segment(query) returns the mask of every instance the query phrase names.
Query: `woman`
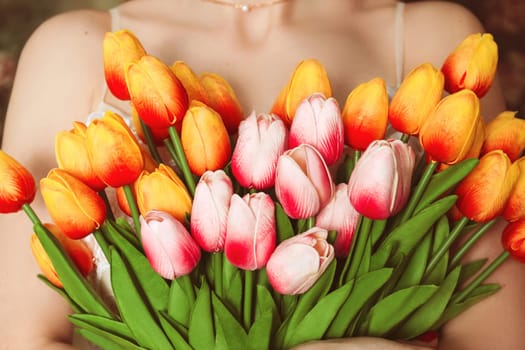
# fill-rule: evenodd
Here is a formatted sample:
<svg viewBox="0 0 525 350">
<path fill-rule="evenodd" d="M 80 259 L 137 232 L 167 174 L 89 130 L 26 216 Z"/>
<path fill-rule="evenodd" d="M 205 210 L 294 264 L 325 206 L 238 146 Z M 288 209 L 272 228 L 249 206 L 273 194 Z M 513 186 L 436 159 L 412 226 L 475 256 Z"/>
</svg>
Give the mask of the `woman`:
<svg viewBox="0 0 525 350">
<path fill-rule="evenodd" d="M 483 31 L 478 21 L 464 9 L 451 3 L 429 1 L 408 4 L 404 7 L 393 0 L 277 0 L 239 1 L 245 5 L 242 9 L 229 0 L 135 0 L 124 3 L 111 13 L 87 10 L 60 15 L 45 22 L 28 41 L 21 57 L 8 111 L 2 149 L 27 166 L 36 178 L 41 178 L 55 164 L 53 146 L 56 132 L 70 127 L 73 120 L 85 120 L 103 102 L 126 112 L 128 107 L 107 92 L 104 81 L 101 43 L 105 32 L 127 27 L 138 36 L 148 52 L 167 63 L 184 60 L 197 72 L 209 71 L 219 73 L 232 84 L 245 110 L 268 111 L 279 91 L 299 61 L 311 57 L 319 59 L 327 69 L 337 99 L 342 102 L 354 86 L 378 76 L 395 88 L 402 75 L 418 64 L 429 61 L 439 68 L 445 58 L 467 34 Z M 66 317 L 70 309 L 61 298 L 35 278 L 38 270 L 29 249 L 30 224 L 23 213 L 0 217 L 0 263 L 2 267 L 0 295 L 0 338 L 7 349 L 72 349 L 71 327 Z M 519 293 L 525 289 L 525 269 L 509 260 L 492 278 L 505 286 L 500 292 L 472 308 L 445 326 L 439 340 L 439 349 L 524 349 L 525 300 Z M 353 339 L 306 345 L 303 349 L 410 349 L 416 346 L 377 339 Z M 496 83 L 484 100 L 483 114 L 488 120 L 504 109 L 499 88 Z M 475 255 L 493 258 L 500 250 L 498 232 L 487 236 Z M 38 197 L 33 206 L 44 219 L 46 210 Z"/>
</svg>

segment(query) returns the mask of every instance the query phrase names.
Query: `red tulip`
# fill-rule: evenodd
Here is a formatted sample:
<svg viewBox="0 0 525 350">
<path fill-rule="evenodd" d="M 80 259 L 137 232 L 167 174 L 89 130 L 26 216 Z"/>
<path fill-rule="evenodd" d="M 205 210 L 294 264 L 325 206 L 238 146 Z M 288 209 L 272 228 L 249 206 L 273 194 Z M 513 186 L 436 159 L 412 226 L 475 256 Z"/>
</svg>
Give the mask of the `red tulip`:
<svg viewBox="0 0 525 350">
<path fill-rule="evenodd" d="M 334 185 L 329 171 L 326 164 L 318 151 L 313 147 L 307 144 L 303 144 L 295 148 L 287 151 L 279 158 L 276 171 L 275 191 L 278 199 L 287 215 L 295 219 L 308 218 L 313 216 L 318 213 L 320 209 L 326 205 L 331 198 L 334 192 Z"/>
<path fill-rule="evenodd" d="M 255 270 L 264 267 L 275 247 L 276 241 L 275 214 L 274 213 L 275 207 L 273 201 L 269 195 L 262 192 L 257 193 L 248 194 L 241 198 L 238 194 L 234 194 L 231 199 L 230 208 L 228 216 L 225 246 L 225 255 L 231 264 L 245 270 Z"/>
<path fill-rule="evenodd" d="M 337 185 L 335 194 L 327 205 L 320 211 L 316 217 L 315 226 L 329 230 L 336 230 L 337 232 L 336 238 L 333 244 L 335 249 L 335 256 L 340 258 L 345 257 L 348 255 L 359 218 L 359 214 L 351 204 L 348 194 L 348 187 L 346 183 L 342 183 Z"/>
<path fill-rule="evenodd" d="M 482 154 L 485 154 L 493 150 L 499 149 L 504 151 L 509 157 L 511 161 L 517 160 L 521 155 L 525 149 L 525 120 L 516 117 L 516 112 L 504 111 L 486 125 L 486 135 L 482 150 Z"/>
<path fill-rule="evenodd" d="M 267 264 L 267 273 L 269 281 L 272 286 L 278 293 L 288 295 L 302 294 L 309 290 L 312 285 L 316 282 L 333 260 L 334 256 L 334 247 L 327 242 L 328 232 L 324 229 L 314 227 L 309 230 L 301 234 L 292 237 L 280 243 L 275 250 Z"/>
<path fill-rule="evenodd" d="M 514 258 L 523 263 L 525 263 L 525 218 L 524 218 L 507 225 L 504 230 L 501 238 L 504 249 L 508 251 Z"/>
<path fill-rule="evenodd" d="M 304 100 L 297 108 L 290 130 L 288 148 L 294 148 L 304 143 L 314 146 L 321 154 L 328 166 L 334 164 L 342 155 L 344 144 L 344 139 L 343 124 L 338 103 L 334 98 L 325 98 L 322 94 L 316 93 Z"/>
<path fill-rule="evenodd" d="M 190 224 L 191 226 L 191 233 L 201 248 L 206 251 L 211 252 L 218 252 L 223 251 L 224 247 L 229 207 L 231 198 L 233 194 L 232 182 L 223 170 L 205 172 L 201 177 L 196 187 L 193 201 Z"/>
<path fill-rule="evenodd" d="M 30 204 L 34 199 L 36 192 L 36 188 L 35 181 L 30 172 L 17 161 L 6 153 L 0 150 L 0 213 L 13 213 L 19 211 L 24 204 Z"/>
<path fill-rule="evenodd" d="M 415 162 L 415 156 L 411 147 L 399 140 L 379 140 L 372 143 L 362 155 L 352 173 L 348 185 L 348 191 L 350 200 L 355 209 L 361 214 L 369 218 L 381 220 L 396 214 L 403 208 L 409 197 L 413 170 Z"/>
<path fill-rule="evenodd" d="M 269 188 L 273 186 L 275 182 L 275 175 L 278 157 L 284 152 L 287 141 L 287 130 L 282 120 L 272 114 L 257 114 L 253 111 L 246 119 L 242 121 L 239 127 L 239 133 L 231 161 L 231 165 L 232 173 L 241 186 L 248 188 L 254 188 L 258 190 Z"/>
<path fill-rule="evenodd" d="M 178 277 L 189 274 L 197 265 L 200 260 L 201 254 L 200 249 L 183 224 L 167 213 L 160 211 L 153 210 L 140 218 L 141 224 L 141 240 L 146 256 L 154 270 L 164 278 L 172 280 Z"/>
</svg>

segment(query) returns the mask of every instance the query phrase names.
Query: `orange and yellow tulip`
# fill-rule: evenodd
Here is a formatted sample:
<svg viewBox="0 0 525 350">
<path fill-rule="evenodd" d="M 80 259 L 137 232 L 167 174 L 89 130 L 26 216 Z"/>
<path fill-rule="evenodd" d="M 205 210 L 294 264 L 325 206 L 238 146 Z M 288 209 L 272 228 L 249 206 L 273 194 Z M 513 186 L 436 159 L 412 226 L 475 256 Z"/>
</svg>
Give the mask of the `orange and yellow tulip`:
<svg viewBox="0 0 525 350">
<path fill-rule="evenodd" d="M 517 112 L 508 111 L 504 111 L 487 124 L 486 136 L 482 150 L 482 155 L 496 149 L 502 149 L 509 157 L 513 161 L 517 160 L 521 155 L 525 149 L 525 120 L 516 117 Z"/>
<path fill-rule="evenodd" d="M 525 218 L 518 221 L 508 224 L 503 231 L 501 240 L 504 248 L 506 250 L 510 253 L 512 257 L 525 264 Z"/>
<path fill-rule="evenodd" d="M 64 235 L 56 225 L 48 223 L 44 224 L 44 225 L 53 235 L 57 239 L 79 270 L 83 276 L 89 275 L 94 268 L 93 258 L 93 254 L 87 245 L 84 241 L 71 239 Z M 62 289 L 63 286 L 57 273 L 54 267 L 36 234 L 31 234 L 30 244 L 33 255 L 39 267 L 46 278 L 54 285 Z"/>
<path fill-rule="evenodd" d="M 139 61 L 129 64 L 126 77 L 132 102 L 138 114 L 147 125 L 153 128 L 166 128 L 173 125 L 178 121 L 182 119 L 188 107 L 188 97 L 183 85 L 175 75 L 171 68 L 158 59 L 152 56 L 144 55 Z"/>
<path fill-rule="evenodd" d="M 118 31 L 105 33 L 103 44 L 104 72 L 107 85 L 112 94 L 122 100 L 129 100 L 130 96 L 126 81 L 126 69 L 129 64 L 138 60 L 147 53 L 140 42 L 133 33 L 124 29 Z"/>
<path fill-rule="evenodd" d="M 393 128 L 404 134 L 417 135 L 422 124 L 438 103 L 442 97 L 444 86 L 444 78 L 442 73 L 429 63 L 425 63 L 415 68 L 405 77 L 396 93 L 393 97 L 389 107 L 388 118 Z"/>
<path fill-rule="evenodd" d="M 133 126 L 136 133 L 139 138 L 143 143 L 147 143 L 146 135 L 142 125 L 140 117 L 135 109 L 131 103 L 131 111 Z M 169 128 L 154 128 L 146 126 L 148 127 L 154 143 L 157 147 L 163 145 L 164 140 L 169 137 Z M 181 121 L 176 124 L 176 129 L 180 130 Z"/>
<path fill-rule="evenodd" d="M 446 59 L 441 69 L 445 77 L 445 88 L 448 92 L 453 93 L 466 88 L 475 92 L 477 96 L 481 98 L 488 91 L 492 84 L 495 76 L 498 62 L 498 49 L 492 35 L 487 33 L 483 34 L 478 33 L 470 35 L 464 39 Z"/>
<path fill-rule="evenodd" d="M 380 78 L 376 78 L 367 82 L 360 84 L 351 91 L 347 98 L 342 112 L 342 116 L 344 128 L 345 142 L 351 147 L 358 150 L 365 150 L 369 144 L 376 140 L 383 139 L 387 130 L 388 118 L 388 96 L 384 80 Z"/>
<path fill-rule="evenodd" d="M 512 222 L 525 218 L 525 157 L 521 157 L 512 164 L 512 167 L 518 168 L 519 176 L 506 203 L 505 208 L 502 215 L 507 221 Z"/>
<path fill-rule="evenodd" d="M 55 141 L 55 156 L 57 161 L 58 167 L 65 170 L 79 179 L 96 191 L 102 190 L 107 186 L 96 174 L 91 163 L 87 146 L 87 126 L 81 122 L 74 122 L 72 130 L 66 131 L 61 131 L 56 134 Z"/>
<path fill-rule="evenodd" d="M 200 82 L 207 92 L 207 100 L 206 104 L 218 113 L 221 117 L 226 128 L 230 134 L 236 133 L 240 123 L 244 118 L 244 113 L 238 98 L 230 84 L 222 77 L 216 74 L 210 73 L 205 73 L 200 76 Z"/>
<path fill-rule="evenodd" d="M 199 176 L 208 170 L 217 170 L 223 168 L 230 161 L 231 149 L 230 141 L 228 132 L 219 114 L 205 104 L 194 100 L 191 104 L 186 115 L 183 120 L 181 132 L 181 141 L 188 163 L 190 170 L 195 174 Z"/>
<path fill-rule="evenodd" d="M 208 104 L 208 94 L 205 88 L 198 77 L 188 64 L 182 61 L 176 61 L 172 64 L 171 68 L 177 77 L 184 87 L 188 95 L 189 102 L 196 100 Z"/>
<path fill-rule="evenodd" d="M 271 109 L 271 113 L 278 115 L 287 125 L 290 125 L 294 117 L 296 109 L 303 100 L 315 93 L 320 93 L 327 98 L 332 97 L 332 88 L 326 71 L 324 67 L 318 60 L 312 59 L 301 61 L 295 69 L 290 79 L 280 93 Z"/>
<path fill-rule="evenodd" d="M 434 110 L 428 117 L 421 127 L 419 135 L 419 139 L 422 146 L 431 160 L 448 164 L 454 164 L 464 159 L 471 149 L 476 140 L 478 134 L 479 120 L 481 117 L 479 112 L 480 108 L 479 98 L 470 90 L 465 89 L 447 96 L 440 101 Z"/>
<path fill-rule="evenodd" d="M 513 167 L 507 155 L 501 151 L 497 150 L 486 154 L 480 160 L 478 164 L 462 181 L 455 190 L 458 197 L 456 204 L 460 212 L 468 219 L 478 222 L 488 222 L 501 214 L 519 175 L 519 171 L 517 167 Z"/>
<path fill-rule="evenodd" d="M 0 149 L 0 213 L 13 213 L 19 211 L 24 204 L 28 204 L 32 202 L 36 193 L 36 186 L 35 181 L 30 172 L 17 161 Z"/>
<path fill-rule="evenodd" d="M 46 177 L 40 180 L 40 190 L 49 213 L 53 221 L 66 236 L 72 239 L 81 239 L 100 227 L 106 217 L 106 209 L 104 201 L 94 190 L 72 175 L 61 169 L 55 168 L 50 171 Z"/>
<path fill-rule="evenodd" d="M 156 210 L 167 212 L 178 220 L 184 222 L 186 215 L 191 212 L 192 202 L 190 194 L 182 181 L 172 169 L 164 164 L 160 164 L 154 172 L 150 173 L 144 171 L 137 180 L 134 186 L 138 207 L 141 214 L 144 215 L 149 211 Z"/>
<path fill-rule="evenodd" d="M 108 110 L 101 119 L 94 120 L 87 128 L 87 147 L 92 166 L 97 176 L 107 185 L 113 187 L 118 187 L 131 184 L 136 180 L 144 168 L 144 161 L 141 148 L 131 130 L 120 116 Z"/>
</svg>

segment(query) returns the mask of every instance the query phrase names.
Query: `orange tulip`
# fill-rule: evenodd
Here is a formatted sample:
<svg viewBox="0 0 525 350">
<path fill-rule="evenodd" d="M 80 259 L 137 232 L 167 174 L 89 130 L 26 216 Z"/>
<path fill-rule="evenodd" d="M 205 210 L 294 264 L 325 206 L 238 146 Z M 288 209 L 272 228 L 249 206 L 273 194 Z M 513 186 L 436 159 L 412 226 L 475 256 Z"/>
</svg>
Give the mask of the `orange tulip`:
<svg viewBox="0 0 525 350">
<path fill-rule="evenodd" d="M 52 169 L 45 178 L 40 179 L 40 187 L 41 193 L 49 213 L 54 222 L 66 236 L 72 239 L 79 239 L 85 237 L 99 227 L 104 221 L 106 217 L 106 209 L 104 201 L 95 191 L 78 179 L 61 169 Z"/>
<path fill-rule="evenodd" d="M 65 170 L 79 179 L 96 191 L 104 189 L 106 185 L 96 174 L 91 164 L 87 147 L 87 126 L 81 122 L 74 122 L 72 130 L 58 132 L 55 138 L 55 155 L 57 162 L 59 168 Z"/>
<path fill-rule="evenodd" d="M 517 168 L 519 173 L 519 177 L 516 182 L 509 197 L 502 215 L 507 221 L 512 222 L 525 218 L 525 157 L 522 157 L 513 163 L 512 167 Z"/>
<path fill-rule="evenodd" d="M 118 30 L 120 31 L 106 33 L 103 42 L 104 73 L 108 88 L 116 97 L 122 100 L 129 100 L 130 96 L 126 82 L 126 68 L 129 64 L 138 60 L 146 54 L 145 50 L 134 34 L 127 30 Z"/>
<path fill-rule="evenodd" d="M 445 77 L 445 88 L 448 92 L 453 93 L 466 88 L 475 92 L 477 96 L 481 98 L 489 89 L 493 82 L 495 76 L 498 60 L 498 49 L 492 35 L 487 33 L 483 34 L 478 33 L 470 35 L 464 39 L 446 59 L 441 69 Z"/>
<path fill-rule="evenodd" d="M 69 238 L 61 232 L 59 228 L 54 224 L 46 223 L 44 225 L 53 235 L 59 242 L 82 274 L 85 276 L 89 275 L 94 268 L 93 258 L 93 254 L 84 241 L 80 240 L 74 240 Z M 32 234 L 30 242 L 32 253 L 37 263 L 45 277 L 54 285 L 62 289 L 63 286 L 54 267 L 36 234 Z"/>
<path fill-rule="evenodd" d="M 469 219 L 478 222 L 488 222 L 501 214 L 512 190 L 519 176 L 519 171 L 517 167 L 513 167 L 508 157 L 501 151 L 496 150 L 485 155 L 480 159 L 479 163 L 462 181 L 455 190 L 458 197 L 456 204 L 460 212 Z"/>
<path fill-rule="evenodd" d="M 183 121 L 181 133 L 181 142 L 191 171 L 195 174 L 199 176 L 208 170 L 217 170 L 223 168 L 230 161 L 231 149 L 228 133 L 219 114 L 209 107 L 198 101 L 193 101 Z"/>
<path fill-rule="evenodd" d="M 208 102 L 208 93 L 195 73 L 185 62 L 181 61 L 177 61 L 172 64 L 171 68 L 177 77 L 184 87 L 188 95 L 188 99 L 191 103 L 192 100 L 197 100 L 207 104 Z"/>
<path fill-rule="evenodd" d="M 464 159 L 471 149 L 476 140 L 478 129 L 480 116 L 479 112 L 480 108 L 479 99 L 472 91 L 465 89 L 450 95 L 442 99 L 420 128 L 419 139 L 421 144 L 431 159 L 438 162 L 450 164 L 454 164 Z"/>
<path fill-rule="evenodd" d="M 108 110 L 101 119 L 95 120 L 88 126 L 87 133 L 87 146 L 91 163 L 96 174 L 107 186 L 118 187 L 130 184 L 134 182 L 144 168 L 144 162 L 141 149 L 133 133 L 120 116 Z"/>
<path fill-rule="evenodd" d="M 502 244 L 505 250 L 507 250 L 511 255 L 514 258 L 521 262 L 525 263 L 525 218 L 520 220 L 512 223 L 509 223 L 503 231 L 502 236 Z"/>
<path fill-rule="evenodd" d="M 188 97 L 183 85 L 175 75 L 171 68 L 155 57 L 146 55 L 136 62 L 129 65 L 126 75 L 132 103 L 140 116 L 146 124 L 153 128 L 166 128 L 173 125 L 183 117 L 188 107 Z"/>
<path fill-rule="evenodd" d="M 0 150 L 0 213 L 13 213 L 19 211 L 24 204 L 28 204 L 32 202 L 36 193 L 36 187 L 34 179 L 30 172 L 17 161 L 6 153 Z"/>
<path fill-rule="evenodd" d="M 444 85 L 444 79 L 443 74 L 429 63 L 425 63 L 413 69 L 404 79 L 389 105 L 388 118 L 393 128 L 404 134 L 417 135 L 422 124 L 433 110 L 442 97 Z"/>
<path fill-rule="evenodd" d="M 342 113 L 344 127 L 345 141 L 351 147 L 358 150 L 365 150 L 369 144 L 376 140 L 384 138 L 387 129 L 388 119 L 388 96 L 384 80 L 380 78 L 376 78 L 359 85 L 351 91 L 346 100 Z"/>
<path fill-rule="evenodd" d="M 206 73 L 201 75 L 200 82 L 207 92 L 208 99 L 206 104 L 218 113 L 221 117 L 225 126 L 229 133 L 233 134 L 236 133 L 240 123 L 244 118 L 244 113 L 240 103 L 233 89 L 227 81 L 219 75 L 211 73 Z"/>
<path fill-rule="evenodd" d="M 138 207 L 142 215 L 152 210 L 158 210 L 166 212 L 170 214 L 178 220 L 184 222 L 185 216 L 191 212 L 192 200 L 190 195 L 183 182 L 171 168 L 162 163 L 153 173 L 143 172 L 135 183 L 135 191 L 137 198 Z"/>
<path fill-rule="evenodd" d="M 302 101 L 315 93 L 321 93 L 327 98 L 332 97 L 332 88 L 326 71 L 323 65 L 318 61 L 314 59 L 308 59 L 299 63 L 295 69 L 288 83 L 283 89 L 271 109 L 271 113 L 278 115 L 287 125 L 291 124 L 297 108 Z"/>
<path fill-rule="evenodd" d="M 487 135 L 482 150 L 482 155 L 496 149 L 502 149 L 509 157 L 513 161 L 517 160 L 521 155 L 525 149 L 525 119 L 516 118 L 516 112 L 506 111 L 501 113 L 487 125 Z"/>
<path fill-rule="evenodd" d="M 142 126 L 141 120 L 135 108 L 131 104 L 131 111 L 133 126 L 137 135 L 141 141 L 145 143 L 147 142 L 144 130 Z M 159 146 L 163 145 L 164 140 L 169 137 L 169 133 L 168 128 L 156 128 L 148 127 L 152 137 L 155 145 Z M 179 127 L 181 123 L 178 123 Z"/>
</svg>

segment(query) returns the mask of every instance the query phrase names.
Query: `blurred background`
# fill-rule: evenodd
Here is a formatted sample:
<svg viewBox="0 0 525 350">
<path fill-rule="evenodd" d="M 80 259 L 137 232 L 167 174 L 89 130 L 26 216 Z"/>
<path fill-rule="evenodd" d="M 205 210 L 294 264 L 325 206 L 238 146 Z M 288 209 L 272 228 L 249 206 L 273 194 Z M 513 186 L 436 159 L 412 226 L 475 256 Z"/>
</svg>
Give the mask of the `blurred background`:
<svg viewBox="0 0 525 350">
<path fill-rule="evenodd" d="M 494 35 L 500 50 L 499 72 L 508 108 L 517 111 L 519 116 L 525 117 L 525 0 L 455 0 L 475 13 L 485 26 L 486 30 Z M 0 141 L 4 117 L 16 68 L 17 60 L 24 43 L 36 27 L 47 18 L 61 12 L 85 7 L 103 9 L 107 9 L 126 0 L 0 0 Z M 405 0 L 411 2 L 420 0 Z"/>
</svg>

